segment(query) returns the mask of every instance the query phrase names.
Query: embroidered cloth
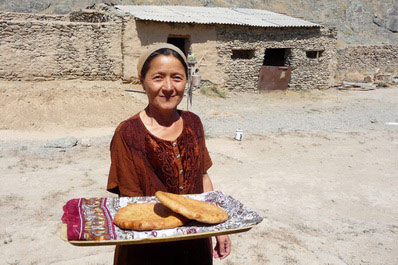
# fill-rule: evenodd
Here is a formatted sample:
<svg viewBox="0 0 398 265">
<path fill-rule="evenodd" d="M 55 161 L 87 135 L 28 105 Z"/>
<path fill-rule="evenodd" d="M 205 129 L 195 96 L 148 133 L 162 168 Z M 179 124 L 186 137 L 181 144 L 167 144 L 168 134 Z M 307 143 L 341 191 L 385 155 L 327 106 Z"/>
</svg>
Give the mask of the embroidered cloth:
<svg viewBox="0 0 398 265">
<path fill-rule="evenodd" d="M 227 231 L 233 229 L 243 228 L 257 224 L 261 222 L 263 218 L 237 200 L 226 194 L 220 191 L 214 191 L 196 195 L 183 195 L 185 196 L 217 205 L 226 211 L 230 218 L 225 222 L 215 225 L 208 225 L 195 221 L 191 221 L 184 226 L 171 229 L 145 231 L 123 230 L 113 224 L 113 217 L 119 209 L 129 204 L 135 203 L 152 202 L 158 202 L 155 196 L 143 197 L 98 198 L 79 198 L 68 201 L 64 207 L 64 214 L 61 220 L 67 224 L 67 235 L 69 241 L 80 241 L 123 240 L 157 238 L 214 232 L 218 232 Z"/>
</svg>

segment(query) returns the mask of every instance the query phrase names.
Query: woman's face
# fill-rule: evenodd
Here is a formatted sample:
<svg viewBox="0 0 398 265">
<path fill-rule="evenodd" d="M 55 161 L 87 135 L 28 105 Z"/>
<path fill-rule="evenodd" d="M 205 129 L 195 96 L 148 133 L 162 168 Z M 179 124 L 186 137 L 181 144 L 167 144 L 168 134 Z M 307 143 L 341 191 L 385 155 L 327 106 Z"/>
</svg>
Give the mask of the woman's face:
<svg viewBox="0 0 398 265">
<path fill-rule="evenodd" d="M 159 55 L 150 62 L 150 66 L 144 78 L 141 78 L 141 82 L 149 100 L 150 107 L 160 110 L 170 110 L 175 109 L 182 99 L 187 81 L 184 67 L 178 59 L 171 55 L 167 56 L 163 55 Z"/>
</svg>

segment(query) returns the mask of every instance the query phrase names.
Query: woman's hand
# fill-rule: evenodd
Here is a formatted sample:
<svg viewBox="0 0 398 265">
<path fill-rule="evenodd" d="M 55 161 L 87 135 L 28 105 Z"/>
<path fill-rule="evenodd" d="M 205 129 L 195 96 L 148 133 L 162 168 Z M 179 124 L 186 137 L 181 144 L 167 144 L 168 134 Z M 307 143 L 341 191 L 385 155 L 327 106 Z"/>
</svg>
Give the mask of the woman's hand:
<svg viewBox="0 0 398 265">
<path fill-rule="evenodd" d="M 225 235 L 220 235 L 222 236 L 216 236 L 216 241 L 217 241 L 214 251 L 213 249 L 213 254 L 214 258 L 220 258 L 220 260 L 225 258 L 230 254 L 231 250 L 231 242 L 229 236 Z"/>
<path fill-rule="evenodd" d="M 216 258 L 224 259 L 225 258 L 230 254 L 231 250 L 231 243 L 230 238 L 226 235 L 222 235 L 220 236 L 216 236 L 216 240 L 217 242 L 215 247 L 213 251 L 213 257 Z M 213 187 L 212 182 L 208 174 L 206 172 L 203 176 L 203 184 L 204 192 L 213 191 Z"/>
</svg>

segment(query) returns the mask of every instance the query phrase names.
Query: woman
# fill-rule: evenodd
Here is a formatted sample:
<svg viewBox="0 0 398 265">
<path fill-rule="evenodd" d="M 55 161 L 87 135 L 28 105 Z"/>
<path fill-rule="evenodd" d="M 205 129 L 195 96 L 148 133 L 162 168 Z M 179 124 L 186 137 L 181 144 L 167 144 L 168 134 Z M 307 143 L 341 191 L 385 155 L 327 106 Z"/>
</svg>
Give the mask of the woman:
<svg viewBox="0 0 398 265">
<path fill-rule="evenodd" d="M 107 189 L 122 196 L 152 196 L 158 190 L 181 194 L 192 194 L 205 192 L 213 190 L 212 182 L 206 172 L 212 164 L 206 147 L 202 125 L 198 116 L 190 112 L 177 110 L 177 106 L 182 100 L 187 80 L 187 59 L 181 50 L 171 44 L 160 44 L 146 51 L 139 59 L 137 69 L 141 83 L 148 97 L 148 105 L 145 109 L 119 125 L 116 130 L 111 145 L 111 166 Z M 123 246 L 116 247 L 114 264 L 212 264 L 212 257 L 223 259 L 229 255 L 231 243 L 228 236 L 218 236 L 216 246 L 213 251 L 210 239 L 201 239 L 163 243 Z"/>
</svg>

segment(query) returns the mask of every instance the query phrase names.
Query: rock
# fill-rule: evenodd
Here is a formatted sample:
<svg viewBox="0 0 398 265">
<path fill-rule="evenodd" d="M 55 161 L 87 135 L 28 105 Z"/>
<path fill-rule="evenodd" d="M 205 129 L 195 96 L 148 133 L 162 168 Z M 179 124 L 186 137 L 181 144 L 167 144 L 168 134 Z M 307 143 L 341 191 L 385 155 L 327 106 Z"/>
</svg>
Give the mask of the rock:
<svg viewBox="0 0 398 265">
<path fill-rule="evenodd" d="M 84 146 L 85 147 L 89 147 L 93 144 L 91 144 L 91 140 L 88 138 L 84 138 L 80 140 L 80 145 Z"/>
<path fill-rule="evenodd" d="M 398 76 L 391 76 L 389 81 L 394 84 L 398 84 Z"/>
<path fill-rule="evenodd" d="M 363 7 L 361 3 L 355 1 L 351 1 L 345 12 L 347 22 L 349 22 L 350 28 L 356 31 L 360 32 L 363 27 L 368 24 L 372 23 L 374 16 L 370 13 Z"/>
<path fill-rule="evenodd" d="M 376 14 L 373 19 L 373 21 L 377 26 L 381 27 L 385 27 L 386 20 L 379 18 Z"/>
<path fill-rule="evenodd" d="M 398 4 L 393 5 L 390 9 L 387 10 L 387 15 L 390 16 L 398 16 Z"/>
<path fill-rule="evenodd" d="M 9 236 L 4 239 L 3 244 L 9 244 L 13 242 L 12 238 Z"/>
<path fill-rule="evenodd" d="M 66 137 L 58 139 L 51 141 L 47 141 L 47 142 L 44 146 L 44 147 L 49 148 L 67 148 L 72 147 L 77 145 L 78 141 L 78 139 L 72 136 L 67 136 L 69 137 Z"/>
<path fill-rule="evenodd" d="M 376 15 L 374 16 L 373 21 L 375 24 L 379 26 L 387 29 L 391 31 L 392 32 L 398 32 L 398 5 L 396 4 L 389 9 L 387 10 L 386 14 L 387 15 L 382 18 Z"/>
<path fill-rule="evenodd" d="M 396 17 L 391 17 L 387 20 L 386 24 L 386 28 L 392 32 L 398 32 L 398 16 L 394 16 Z"/>
</svg>

